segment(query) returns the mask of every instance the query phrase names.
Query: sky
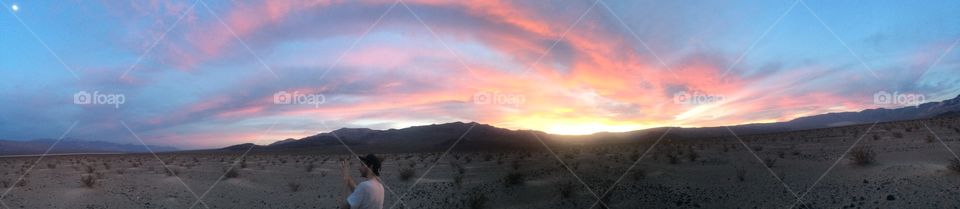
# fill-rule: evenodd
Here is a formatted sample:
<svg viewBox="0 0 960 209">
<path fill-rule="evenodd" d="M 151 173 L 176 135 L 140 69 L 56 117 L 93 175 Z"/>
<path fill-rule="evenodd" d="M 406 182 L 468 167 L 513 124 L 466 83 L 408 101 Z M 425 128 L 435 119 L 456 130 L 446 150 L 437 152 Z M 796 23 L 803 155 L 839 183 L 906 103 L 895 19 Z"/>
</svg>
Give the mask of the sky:
<svg viewBox="0 0 960 209">
<path fill-rule="evenodd" d="M 4 11 L 0 12 L 0 139 L 22 140 L 63 137 L 136 144 L 138 138 L 146 143 L 191 148 L 212 148 L 247 142 L 266 144 L 283 138 L 298 138 L 345 127 L 384 129 L 460 121 L 473 121 L 511 129 L 532 129 L 558 134 L 582 134 L 625 131 L 664 126 L 695 127 L 783 121 L 821 113 L 910 106 L 920 101 L 939 101 L 960 95 L 960 52 L 954 49 L 960 37 L 960 1 L 835 1 L 821 0 L 745 1 L 585 0 L 581 1 L 421 0 L 367 0 L 245 1 L 201 0 L 87 1 L 1 0 Z"/>
</svg>

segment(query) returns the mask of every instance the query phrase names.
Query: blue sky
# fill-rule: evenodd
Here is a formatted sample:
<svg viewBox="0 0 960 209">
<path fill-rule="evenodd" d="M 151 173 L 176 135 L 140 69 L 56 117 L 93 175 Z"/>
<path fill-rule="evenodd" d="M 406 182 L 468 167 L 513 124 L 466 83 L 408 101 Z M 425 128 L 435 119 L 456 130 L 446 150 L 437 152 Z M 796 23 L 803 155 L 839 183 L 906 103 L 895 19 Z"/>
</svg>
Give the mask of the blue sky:
<svg viewBox="0 0 960 209">
<path fill-rule="evenodd" d="M 245 142 L 265 143 L 289 137 L 297 138 L 342 127 L 392 128 L 457 121 L 474 121 L 515 129 L 533 129 L 562 134 L 583 134 L 602 131 L 622 131 L 662 126 L 707 126 L 776 121 L 829 112 L 910 106 L 906 103 L 878 103 L 873 98 L 879 91 L 921 96 L 927 101 L 945 100 L 960 95 L 960 54 L 953 49 L 960 37 L 960 1 L 660 1 L 441 1 L 419 0 L 307 1 L 3 1 L 0 17 L 0 139 L 58 138 L 75 121 L 78 126 L 66 135 L 70 138 L 136 143 L 121 121 L 148 143 L 191 148 L 210 148 Z M 77 104 L 73 97 L 80 92 L 124 97 L 124 104 Z M 322 104 L 279 103 L 273 99 L 280 93 L 325 99 Z M 706 95 L 721 101 L 678 100 L 677 95 Z"/>
</svg>

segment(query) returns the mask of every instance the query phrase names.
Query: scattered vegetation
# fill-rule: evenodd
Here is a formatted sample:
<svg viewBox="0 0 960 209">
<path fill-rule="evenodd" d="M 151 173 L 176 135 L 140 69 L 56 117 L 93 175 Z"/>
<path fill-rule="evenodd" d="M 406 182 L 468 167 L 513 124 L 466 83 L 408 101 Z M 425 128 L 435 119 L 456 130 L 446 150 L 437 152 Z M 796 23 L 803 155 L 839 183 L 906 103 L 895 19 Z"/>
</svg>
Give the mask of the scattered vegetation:
<svg viewBox="0 0 960 209">
<path fill-rule="evenodd" d="M 518 172 L 510 172 L 510 173 L 506 175 L 503 179 L 505 186 L 508 187 L 519 185 L 522 185 L 525 181 L 526 175 L 522 173 Z"/>
<path fill-rule="evenodd" d="M 646 176 L 647 172 L 646 169 L 645 169 L 641 167 L 636 167 L 633 172 L 633 176 L 634 180 L 638 181 L 642 180 L 647 177 Z"/>
<path fill-rule="evenodd" d="M 97 180 L 94 175 L 88 174 L 82 174 L 80 179 L 81 183 L 82 186 L 88 188 L 94 188 L 96 184 Z"/>
<path fill-rule="evenodd" d="M 574 192 L 574 184 L 570 182 L 564 182 L 557 185 L 557 189 L 559 192 L 561 199 L 567 199 L 573 196 Z"/>
<path fill-rule="evenodd" d="M 462 186 L 464 175 L 462 174 L 455 174 L 453 178 L 454 186 L 455 184 L 456 188 L 462 188 Z"/>
<path fill-rule="evenodd" d="M 746 171 L 745 169 L 741 167 L 737 167 L 736 170 L 736 174 L 737 178 L 740 182 L 744 182 L 745 181 Z"/>
<path fill-rule="evenodd" d="M 776 158 L 765 158 L 763 161 L 764 165 L 768 168 L 772 168 L 775 164 L 777 160 Z"/>
<path fill-rule="evenodd" d="M 301 185 L 299 183 L 293 182 L 289 182 L 287 185 L 291 192 L 296 192 L 300 191 Z"/>
<path fill-rule="evenodd" d="M 679 155 L 678 155 L 674 153 L 669 153 L 671 154 L 667 154 L 668 159 L 670 164 L 678 164 L 679 162 Z"/>
<path fill-rule="evenodd" d="M 226 179 L 235 178 L 236 178 L 240 176 L 240 174 L 237 170 L 233 168 L 229 168 L 225 174 L 224 176 Z"/>
<path fill-rule="evenodd" d="M 948 166 L 947 167 L 951 170 L 957 173 L 960 173 L 960 159 L 954 158 L 955 159 L 951 159 Z"/>
<path fill-rule="evenodd" d="M 486 194 L 478 189 L 474 189 L 469 193 L 467 201 L 467 206 L 471 209 L 481 209 L 486 208 L 486 205 L 489 199 L 486 196 Z"/>
<path fill-rule="evenodd" d="M 850 154 L 849 159 L 856 165 L 868 165 L 874 163 L 876 155 L 873 151 L 868 148 L 863 147 L 859 147 L 854 149 L 850 152 Z"/>
<path fill-rule="evenodd" d="M 415 175 L 416 171 L 412 168 L 400 168 L 399 174 L 400 180 L 404 181 L 408 181 L 410 179 Z"/>
</svg>

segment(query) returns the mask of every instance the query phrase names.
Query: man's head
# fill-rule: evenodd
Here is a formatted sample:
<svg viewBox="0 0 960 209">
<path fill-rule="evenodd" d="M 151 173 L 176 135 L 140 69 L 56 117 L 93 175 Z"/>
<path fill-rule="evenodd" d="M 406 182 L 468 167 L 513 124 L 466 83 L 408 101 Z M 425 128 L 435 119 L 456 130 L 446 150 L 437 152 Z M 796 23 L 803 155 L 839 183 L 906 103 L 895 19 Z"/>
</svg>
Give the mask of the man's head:
<svg viewBox="0 0 960 209">
<path fill-rule="evenodd" d="M 358 169 L 363 177 L 370 178 L 369 174 L 371 173 L 376 176 L 380 176 L 380 172 L 382 159 L 379 158 L 372 154 L 368 154 L 367 156 L 362 157 L 358 157 L 364 166 L 362 166 Z"/>
</svg>

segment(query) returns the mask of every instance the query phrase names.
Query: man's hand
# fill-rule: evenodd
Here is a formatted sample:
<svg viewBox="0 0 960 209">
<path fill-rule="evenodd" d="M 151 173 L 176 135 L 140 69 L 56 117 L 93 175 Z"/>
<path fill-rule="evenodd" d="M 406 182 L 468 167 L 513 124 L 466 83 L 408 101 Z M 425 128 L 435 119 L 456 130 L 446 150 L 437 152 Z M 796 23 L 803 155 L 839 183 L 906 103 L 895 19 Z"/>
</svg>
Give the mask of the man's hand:
<svg viewBox="0 0 960 209">
<path fill-rule="evenodd" d="M 356 187 L 356 183 L 353 179 L 350 174 L 349 167 L 349 162 L 343 159 L 342 158 L 340 162 L 341 166 L 341 174 L 345 183 L 347 187 L 346 191 L 348 195 L 353 192 L 353 191 Z"/>
<path fill-rule="evenodd" d="M 348 178 L 350 174 L 349 169 L 349 164 L 346 160 L 342 159 L 341 159 L 340 163 L 341 173 L 342 177 L 346 179 Z"/>
</svg>

